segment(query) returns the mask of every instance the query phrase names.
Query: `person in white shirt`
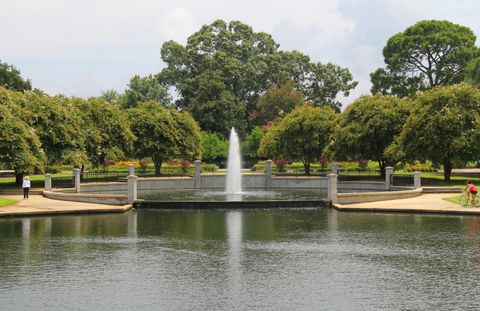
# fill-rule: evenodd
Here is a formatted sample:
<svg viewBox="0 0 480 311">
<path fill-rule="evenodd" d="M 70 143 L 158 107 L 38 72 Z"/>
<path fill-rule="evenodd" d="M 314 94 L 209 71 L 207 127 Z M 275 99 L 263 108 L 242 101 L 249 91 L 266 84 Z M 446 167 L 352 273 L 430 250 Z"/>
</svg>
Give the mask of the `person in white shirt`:
<svg viewBox="0 0 480 311">
<path fill-rule="evenodd" d="M 29 195 L 29 192 L 31 185 L 30 181 L 28 176 L 25 176 L 23 182 L 22 186 L 24 195 L 24 199 L 28 199 Z"/>
</svg>

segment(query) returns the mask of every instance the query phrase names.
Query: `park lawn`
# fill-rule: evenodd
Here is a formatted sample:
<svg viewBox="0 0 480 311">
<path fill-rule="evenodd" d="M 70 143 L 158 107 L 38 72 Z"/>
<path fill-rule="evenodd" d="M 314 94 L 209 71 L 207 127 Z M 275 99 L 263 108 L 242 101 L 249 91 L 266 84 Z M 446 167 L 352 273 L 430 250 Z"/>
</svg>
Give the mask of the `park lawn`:
<svg viewBox="0 0 480 311">
<path fill-rule="evenodd" d="M 17 203 L 18 201 L 13 200 L 6 198 L 0 197 L 0 207 L 2 207 Z"/>
<path fill-rule="evenodd" d="M 464 194 L 452 197 L 442 198 L 443 200 L 454 203 L 460 205 L 461 205 L 460 202 L 461 199 L 463 195 Z M 471 207 L 471 202 L 469 202 L 468 206 Z"/>
<path fill-rule="evenodd" d="M 15 185 L 15 177 L 8 177 L 6 178 L 0 178 L 0 190 L 3 189 L 8 189 L 21 188 L 21 186 Z M 43 175 L 29 175 L 29 176 L 31 183 L 31 187 L 34 188 L 43 188 L 44 186 L 45 179 L 45 175 L 41 174 Z M 72 173 L 61 173 L 57 174 L 51 175 L 56 177 L 59 176 L 72 176 Z"/>
</svg>

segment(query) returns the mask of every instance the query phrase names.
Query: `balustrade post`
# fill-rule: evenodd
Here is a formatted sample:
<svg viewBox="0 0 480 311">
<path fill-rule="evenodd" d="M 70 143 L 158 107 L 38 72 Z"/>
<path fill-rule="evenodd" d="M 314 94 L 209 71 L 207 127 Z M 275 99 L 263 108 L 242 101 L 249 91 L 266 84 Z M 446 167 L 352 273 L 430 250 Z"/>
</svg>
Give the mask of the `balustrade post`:
<svg viewBox="0 0 480 311">
<path fill-rule="evenodd" d="M 130 175 L 127 177 L 128 181 L 128 191 L 127 198 L 128 204 L 133 204 L 134 201 L 137 200 L 137 185 L 138 177 L 133 175 Z"/>
<path fill-rule="evenodd" d="M 74 185 L 75 191 L 77 193 L 81 192 L 80 191 L 80 169 L 76 168 L 74 169 L 73 170 Z"/>
<path fill-rule="evenodd" d="M 267 189 L 271 189 L 272 187 L 272 160 L 268 160 L 266 161 L 265 176 L 265 188 Z"/>
<path fill-rule="evenodd" d="M 414 187 L 417 188 L 421 188 L 421 177 L 420 172 L 416 171 L 414 173 Z"/>
<path fill-rule="evenodd" d="M 337 175 L 335 174 L 329 174 L 327 175 L 328 179 L 327 198 L 327 200 L 334 204 L 338 203 L 338 198 L 337 179 Z"/>
<path fill-rule="evenodd" d="M 332 174 L 334 174 L 338 176 L 339 174 L 339 164 L 337 163 L 332 163 Z"/>
<path fill-rule="evenodd" d="M 194 188 L 197 189 L 201 189 L 201 163 L 203 163 L 199 160 L 197 160 L 193 163 L 195 163 L 195 171 L 194 184 Z"/>
<path fill-rule="evenodd" d="M 385 168 L 385 188 L 388 192 L 389 191 L 391 186 L 392 186 L 392 177 L 394 168 L 389 166 Z"/>
<path fill-rule="evenodd" d="M 47 173 L 46 175 L 45 173 L 45 191 L 52 191 L 52 178 L 51 174 Z"/>
<path fill-rule="evenodd" d="M 133 164 L 129 164 L 127 165 L 128 169 L 128 176 L 134 176 L 135 174 L 135 168 Z"/>
</svg>

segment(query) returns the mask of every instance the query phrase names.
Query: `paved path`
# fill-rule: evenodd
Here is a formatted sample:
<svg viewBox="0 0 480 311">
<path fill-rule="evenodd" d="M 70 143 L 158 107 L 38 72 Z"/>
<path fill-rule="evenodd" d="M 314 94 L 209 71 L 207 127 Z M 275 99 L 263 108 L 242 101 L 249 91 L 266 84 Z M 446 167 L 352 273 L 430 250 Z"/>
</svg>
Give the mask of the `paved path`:
<svg viewBox="0 0 480 311">
<path fill-rule="evenodd" d="M 55 200 L 46 198 L 41 195 L 31 195 L 28 200 L 23 200 L 23 195 L 8 195 L 3 197 L 19 201 L 18 203 L 4 207 L 0 207 L 0 217 L 17 216 L 45 215 L 56 214 L 72 214 L 95 213 L 113 213 L 124 212 L 128 210 L 133 206 L 129 205 L 120 206 L 116 205 L 110 205 L 87 203 L 67 201 Z"/>
<path fill-rule="evenodd" d="M 457 214 L 473 214 L 480 215 L 480 208 L 464 208 L 457 204 L 442 200 L 442 198 L 457 196 L 458 194 L 446 193 L 434 194 L 425 194 L 415 197 L 403 199 L 353 204 L 348 204 L 342 205 L 337 203 L 333 206 L 339 210 L 352 211 L 390 212 L 426 213 Z"/>
</svg>

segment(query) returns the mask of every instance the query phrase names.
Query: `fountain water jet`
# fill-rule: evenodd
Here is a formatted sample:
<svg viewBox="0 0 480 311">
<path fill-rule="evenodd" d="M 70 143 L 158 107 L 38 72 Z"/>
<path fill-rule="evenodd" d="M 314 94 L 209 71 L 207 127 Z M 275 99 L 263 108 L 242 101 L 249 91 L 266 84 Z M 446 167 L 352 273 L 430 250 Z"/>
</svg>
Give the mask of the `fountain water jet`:
<svg viewBox="0 0 480 311">
<path fill-rule="evenodd" d="M 239 140 L 238 136 L 233 127 L 232 127 L 230 135 L 229 147 L 229 151 L 227 169 L 226 188 L 225 192 L 228 194 L 242 194 L 242 187 L 241 164 L 241 158 Z"/>
</svg>

